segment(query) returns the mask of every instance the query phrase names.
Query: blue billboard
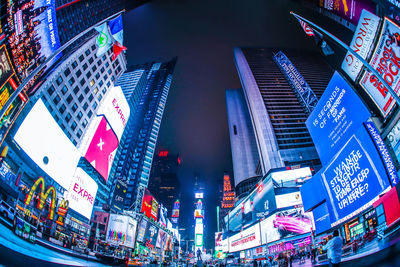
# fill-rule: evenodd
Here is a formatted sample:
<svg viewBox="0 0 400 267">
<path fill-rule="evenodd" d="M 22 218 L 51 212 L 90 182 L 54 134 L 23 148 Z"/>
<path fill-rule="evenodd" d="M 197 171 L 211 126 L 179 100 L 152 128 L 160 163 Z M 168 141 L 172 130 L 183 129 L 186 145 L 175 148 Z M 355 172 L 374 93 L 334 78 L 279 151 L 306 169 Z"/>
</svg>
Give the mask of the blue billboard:
<svg viewBox="0 0 400 267">
<path fill-rule="evenodd" d="M 310 115 L 306 122 L 306 125 L 310 133 L 321 161 L 325 166 L 331 159 L 344 145 L 349 139 L 352 134 L 370 117 L 370 113 L 363 103 L 347 82 L 341 76 L 338 72 L 335 72 L 326 89 L 313 112 Z"/>
<path fill-rule="evenodd" d="M 328 207 L 326 202 L 324 202 L 313 210 L 313 216 L 317 235 L 330 229 L 331 228 L 331 224 L 329 212 Z"/>
<path fill-rule="evenodd" d="M 332 211 L 331 215 L 332 225 L 336 225 L 360 212 L 372 204 L 373 201 L 385 190 L 390 186 L 389 179 L 382 161 L 373 141 L 370 137 L 365 127 L 361 125 L 356 133 L 351 136 L 342 148 L 320 172 L 322 180 L 327 192 L 327 201 Z"/>
</svg>

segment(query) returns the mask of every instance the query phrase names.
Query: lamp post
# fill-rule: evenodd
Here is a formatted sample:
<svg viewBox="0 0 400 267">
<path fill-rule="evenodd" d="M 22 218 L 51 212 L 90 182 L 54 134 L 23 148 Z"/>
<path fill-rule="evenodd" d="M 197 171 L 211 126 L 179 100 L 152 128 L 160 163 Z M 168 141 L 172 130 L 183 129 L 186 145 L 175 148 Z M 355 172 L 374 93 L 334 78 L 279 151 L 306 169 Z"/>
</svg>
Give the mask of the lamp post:
<svg viewBox="0 0 400 267">
<path fill-rule="evenodd" d="M 377 77 L 379 81 L 383 84 L 400 107 L 400 98 L 392 88 L 376 70 L 364 59 L 352 49 L 337 37 L 330 33 L 314 23 L 295 13 L 291 11 L 290 14 L 297 18 L 298 19 L 303 21 L 307 23 L 314 28 L 321 32 L 335 42 L 341 47 L 350 53 L 363 63 L 362 64 L 373 74 L 373 75 Z"/>
</svg>

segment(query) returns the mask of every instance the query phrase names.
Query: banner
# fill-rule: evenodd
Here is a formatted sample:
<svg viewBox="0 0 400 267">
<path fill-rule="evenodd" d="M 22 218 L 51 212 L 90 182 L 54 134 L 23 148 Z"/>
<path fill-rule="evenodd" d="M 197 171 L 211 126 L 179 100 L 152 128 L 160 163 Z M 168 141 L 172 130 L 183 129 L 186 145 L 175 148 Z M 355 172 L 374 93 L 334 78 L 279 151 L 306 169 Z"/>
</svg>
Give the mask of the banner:
<svg viewBox="0 0 400 267">
<path fill-rule="evenodd" d="M 398 44 L 400 40 L 400 28 L 389 19 L 385 18 L 377 46 L 369 63 L 380 75 L 397 94 L 400 88 L 400 48 Z M 384 118 L 386 118 L 394 106 L 395 101 L 383 84 L 379 81 L 377 77 L 366 71 L 360 81 L 361 86 L 369 95 L 378 108 Z"/>
<path fill-rule="evenodd" d="M 17 1 L 7 0 L 7 22 L 8 26 L 6 31 L 7 41 L 11 49 L 11 53 L 14 65 L 18 76 L 20 80 L 24 80 L 32 71 L 42 63 L 59 48 L 61 47 L 58 35 L 58 31 L 55 6 L 55 0 L 23 0 Z M 54 63 L 61 55 L 60 53 L 52 62 Z"/>
<path fill-rule="evenodd" d="M 351 42 L 350 47 L 353 50 L 365 60 L 369 54 L 374 42 L 377 32 L 380 21 L 379 17 L 371 13 L 366 10 L 362 10 L 361 16 Z M 361 70 L 363 66 L 362 62 L 349 52 L 347 52 L 344 60 L 341 66 L 342 68 L 348 75 L 353 81 L 355 81 Z"/>
<path fill-rule="evenodd" d="M 233 252 L 240 251 L 251 248 L 256 247 L 261 245 L 260 228 L 260 224 L 258 223 L 246 229 L 237 234 L 233 235 L 234 236 L 229 237 L 229 252 Z"/>
<path fill-rule="evenodd" d="M 313 140 L 321 161 L 323 165 L 327 164 L 330 160 L 343 146 L 354 132 L 358 129 L 360 125 L 370 117 L 370 113 L 358 96 L 338 72 L 335 72 L 322 96 L 317 105 L 306 121 L 306 125 Z"/>
</svg>

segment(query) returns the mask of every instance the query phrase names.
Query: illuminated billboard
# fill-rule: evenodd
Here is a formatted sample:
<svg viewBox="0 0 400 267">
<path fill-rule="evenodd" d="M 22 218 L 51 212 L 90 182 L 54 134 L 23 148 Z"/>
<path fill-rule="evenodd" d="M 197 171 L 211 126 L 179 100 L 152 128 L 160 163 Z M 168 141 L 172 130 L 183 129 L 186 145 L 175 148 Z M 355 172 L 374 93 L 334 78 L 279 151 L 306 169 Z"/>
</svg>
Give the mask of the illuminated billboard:
<svg viewBox="0 0 400 267">
<path fill-rule="evenodd" d="M 301 205 L 302 205 L 302 201 L 300 191 L 296 191 L 298 192 L 294 192 L 278 195 L 275 196 L 277 209 L 294 206 Z"/>
<path fill-rule="evenodd" d="M 124 200 L 127 190 L 127 185 L 126 181 L 119 179 L 116 184 L 111 202 L 111 210 L 116 211 L 114 212 L 119 212 L 123 210 Z"/>
<path fill-rule="evenodd" d="M 195 193 L 195 198 L 198 199 L 203 199 L 203 193 Z"/>
<path fill-rule="evenodd" d="M 350 46 L 358 55 L 364 59 L 366 59 L 370 51 L 373 46 L 375 37 L 377 33 L 378 28 L 380 21 L 379 17 L 366 10 L 362 10 L 361 16 L 358 22 L 358 24 L 352 40 Z M 341 66 L 343 70 L 344 70 L 353 81 L 355 81 L 361 71 L 363 66 L 362 62 L 349 52 L 348 51 Z"/>
<path fill-rule="evenodd" d="M 179 217 L 180 201 L 178 200 L 177 199 L 174 203 L 174 204 L 171 217 L 174 218 L 179 218 Z"/>
<path fill-rule="evenodd" d="M 313 228 L 313 220 L 312 213 L 304 213 L 303 208 L 295 208 L 297 209 L 292 209 L 281 211 L 270 216 L 266 219 L 260 222 L 261 232 L 262 244 L 265 244 L 279 240 L 283 238 L 287 238 L 311 232 Z"/>
<path fill-rule="evenodd" d="M 400 28 L 393 22 L 385 17 L 380 37 L 372 57 L 369 63 L 392 88 L 395 92 L 399 92 L 400 86 L 400 66 L 398 58 L 400 57 L 400 48 L 397 43 L 397 37 L 400 33 Z M 386 118 L 395 105 L 394 99 L 382 83 L 370 72 L 365 72 L 360 82 L 361 87 L 368 93 L 372 100 L 376 105 L 384 118 Z"/>
<path fill-rule="evenodd" d="M 14 136 L 14 139 L 21 149 L 44 171 L 61 186 L 68 190 L 71 182 L 71 178 L 73 177 L 79 160 L 81 156 L 79 152 L 64 133 L 47 109 L 40 98 L 27 115 Z"/>
<path fill-rule="evenodd" d="M 147 225 L 147 227 L 145 237 L 145 246 L 149 248 L 153 248 L 156 246 L 156 242 L 157 242 L 159 228 L 149 222 Z"/>
<path fill-rule="evenodd" d="M 352 134 L 358 129 L 361 124 L 369 118 L 371 114 L 349 84 L 344 80 L 338 72 L 335 72 L 322 96 L 314 110 L 306 121 L 306 125 L 314 142 L 317 151 L 323 165 L 327 164 L 332 157 L 342 148 Z"/>
<path fill-rule="evenodd" d="M 259 246 L 261 245 L 260 229 L 260 225 L 261 224 L 257 223 L 256 224 L 246 229 L 245 229 L 239 233 L 229 237 L 229 252 L 233 252 L 240 251 Z"/>
<path fill-rule="evenodd" d="M 138 227 L 138 231 L 136 239 L 137 242 L 143 243 L 145 240 L 145 235 L 148 223 L 149 223 L 143 216 L 141 220 L 141 221 Z"/>
<path fill-rule="evenodd" d="M 157 221 L 158 209 L 158 201 L 151 195 L 150 191 L 146 188 L 144 194 L 142 203 L 141 212 L 142 213 L 149 218 L 151 218 L 155 221 Z"/>
<path fill-rule="evenodd" d="M 280 183 L 285 182 L 294 181 L 297 179 L 306 179 L 311 178 L 312 175 L 311 170 L 309 167 L 302 167 L 302 168 L 287 170 L 282 171 L 274 172 L 271 173 L 271 178 L 275 180 L 276 182 Z"/>
<path fill-rule="evenodd" d="M 204 218 L 204 210 L 202 210 L 196 209 L 194 213 L 194 217 L 197 218 Z"/>
<path fill-rule="evenodd" d="M 23 0 L 17 1 L 7 0 L 7 23 L 8 27 L 5 28 L 6 40 L 10 46 L 13 62 L 20 80 L 24 80 L 33 70 L 46 60 L 46 58 L 52 55 L 57 49 L 61 47 L 59 39 L 55 6 L 55 0 Z M 52 62 L 62 55 L 60 53 Z"/>
<path fill-rule="evenodd" d="M 195 246 L 198 247 L 202 247 L 203 245 L 203 234 L 196 234 L 195 237 Z"/>
<path fill-rule="evenodd" d="M 132 218 L 128 216 L 115 214 L 110 214 L 108 226 L 107 230 L 106 241 L 110 244 L 117 245 L 115 246 L 121 245 L 132 248 L 134 248 L 136 231 L 137 225 L 137 221 Z"/>
<path fill-rule="evenodd" d="M 223 236 L 222 232 L 215 232 L 215 250 L 218 251 L 222 251 L 223 247 L 222 249 L 222 244 Z"/>
<path fill-rule="evenodd" d="M 81 168 L 79 166 L 76 170 L 71 182 L 67 195 L 67 199 L 69 202 L 69 207 L 89 219 L 90 220 L 94 203 L 98 187 L 97 183 Z"/>
<path fill-rule="evenodd" d="M 165 228 L 167 225 L 167 219 L 168 209 L 162 204 L 160 204 L 159 211 L 159 220 L 160 224 L 164 226 Z"/>
<path fill-rule="evenodd" d="M 159 248 L 164 248 L 164 247 L 166 244 L 167 239 L 168 235 L 167 234 L 164 230 L 160 229 L 159 230 L 158 235 L 156 243 L 156 247 Z"/>
<path fill-rule="evenodd" d="M 327 0 L 318 1 L 320 7 L 343 19 L 348 21 L 355 25 L 357 24 L 360 18 L 362 10 L 367 10 L 371 12 L 375 13 L 377 4 L 370 0 L 345 0 L 341 1 Z"/>
<path fill-rule="evenodd" d="M 90 124 L 85 134 L 79 147 L 80 151 L 91 164 L 102 176 L 107 183 L 108 176 L 119 144 L 119 142 L 125 128 L 128 119 L 130 115 L 130 108 L 120 87 L 112 87 L 102 102 L 97 112 L 97 117 L 94 118 Z"/>
</svg>

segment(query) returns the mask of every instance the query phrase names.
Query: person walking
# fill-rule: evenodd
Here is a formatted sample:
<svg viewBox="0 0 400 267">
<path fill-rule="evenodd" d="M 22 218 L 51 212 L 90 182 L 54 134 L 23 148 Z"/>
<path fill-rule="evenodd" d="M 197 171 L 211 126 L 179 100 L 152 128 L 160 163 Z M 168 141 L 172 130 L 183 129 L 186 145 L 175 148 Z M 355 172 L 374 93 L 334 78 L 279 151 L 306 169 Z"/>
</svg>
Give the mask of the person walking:
<svg viewBox="0 0 400 267">
<path fill-rule="evenodd" d="M 335 230 L 333 234 L 333 238 L 324 246 L 324 249 L 327 250 L 327 254 L 329 262 L 330 262 L 330 266 L 337 267 L 340 265 L 341 259 L 342 254 L 343 240 L 339 235 L 339 231 Z"/>
<path fill-rule="evenodd" d="M 201 260 L 201 252 L 200 248 L 198 248 L 197 253 L 197 257 L 200 262 Z"/>
</svg>

